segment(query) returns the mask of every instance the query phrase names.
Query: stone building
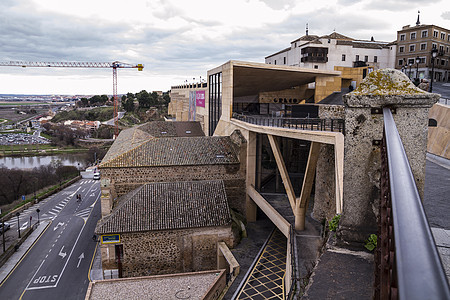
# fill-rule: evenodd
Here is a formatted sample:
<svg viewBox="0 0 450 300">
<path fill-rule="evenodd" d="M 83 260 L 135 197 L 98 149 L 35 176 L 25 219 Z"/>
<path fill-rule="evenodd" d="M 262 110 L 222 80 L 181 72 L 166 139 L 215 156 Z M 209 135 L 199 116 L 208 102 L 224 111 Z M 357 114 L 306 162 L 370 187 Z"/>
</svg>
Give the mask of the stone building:
<svg viewBox="0 0 450 300">
<path fill-rule="evenodd" d="M 397 50 L 395 68 L 400 69 L 411 79 L 419 78 L 420 79 L 434 77 L 434 81 L 450 81 L 450 67 L 449 63 L 450 59 L 450 30 L 434 25 L 430 25 L 420 24 L 419 18 L 415 26 L 405 26 L 397 32 L 397 41 L 398 45 Z M 433 52 L 437 56 L 433 58 Z M 434 75 L 431 74 L 434 67 Z"/>
<path fill-rule="evenodd" d="M 102 174 L 101 186 L 102 190 L 102 216 L 106 216 L 119 201 L 120 197 L 128 193 L 146 183 L 153 182 L 165 182 L 218 179 L 224 180 L 228 200 L 231 207 L 244 214 L 245 206 L 242 200 L 245 195 L 244 171 L 245 161 L 245 147 L 241 147 L 245 142 L 238 131 L 229 136 L 213 137 L 197 136 L 187 137 L 184 130 L 185 137 L 166 128 L 155 132 L 154 122 L 123 131 L 105 156 L 99 168 Z M 179 122 L 166 122 L 165 126 Z M 193 134 L 198 131 L 191 130 L 187 135 Z M 158 132 L 162 133 L 156 138 Z"/>
<path fill-rule="evenodd" d="M 98 222 L 96 229 L 96 234 L 101 235 L 101 249 L 103 270 L 119 269 L 119 277 L 130 277 L 210 270 L 217 269 L 217 242 L 224 242 L 231 248 L 235 243 L 231 227 L 231 217 L 226 197 L 224 180 L 208 180 L 206 181 L 174 182 L 166 182 L 148 183 L 121 197 L 120 204 L 113 209 L 112 213 Z"/>
</svg>

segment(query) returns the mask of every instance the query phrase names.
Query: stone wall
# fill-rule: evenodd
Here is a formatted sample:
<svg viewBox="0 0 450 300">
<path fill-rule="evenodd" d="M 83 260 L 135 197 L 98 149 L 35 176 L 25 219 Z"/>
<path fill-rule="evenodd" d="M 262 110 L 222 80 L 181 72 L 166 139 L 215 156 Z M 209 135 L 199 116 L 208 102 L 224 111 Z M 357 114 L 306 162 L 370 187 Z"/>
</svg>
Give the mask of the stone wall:
<svg viewBox="0 0 450 300">
<path fill-rule="evenodd" d="M 123 258 L 122 262 L 123 270 L 123 277 L 132 277 L 152 275 L 212 270 L 217 269 L 217 243 L 221 241 L 225 242 L 230 247 L 234 247 L 235 242 L 230 225 L 225 227 L 207 228 L 200 228 L 179 230 L 135 233 L 127 233 L 121 234 L 121 241 L 123 245 Z M 118 268 L 112 263 L 114 260 L 114 252 L 109 250 L 109 258 L 103 250 L 102 253 L 102 262 L 104 268 Z"/>
<path fill-rule="evenodd" d="M 381 162 L 380 147 L 377 142 L 382 140 L 384 123 L 382 109 L 388 107 L 395 111 L 393 117 L 412 170 L 420 196 L 423 197 L 428 120 L 428 110 L 438 99 L 438 95 L 427 93 L 415 87 L 405 74 L 397 70 L 389 69 L 383 69 L 371 73 L 355 91 L 344 96 L 344 102 L 346 106 L 345 127 L 344 162 L 344 187 L 343 212 L 340 222 L 338 233 L 338 239 L 346 245 L 356 245 L 361 246 L 371 233 L 377 233 L 377 217 L 379 206 L 380 190 Z"/>
<path fill-rule="evenodd" d="M 320 220 L 326 219 L 327 221 L 331 220 L 336 213 L 336 198 L 335 187 L 336 183 L 335 178 L 335 163 L 334 146 L 329 144 L 321 144 L 321 146 L 316 168 L 316 174 L 315 185 L 314 200 L 313 215 L 315 219 Z"/>
<path fill-rule="evenodd" d="M 344 119 L 345 117 L 345 107 L 342 105 L 328 105 L 318 104 L 319 110 L 319 118 L 332 119 Z"/>
</svg>

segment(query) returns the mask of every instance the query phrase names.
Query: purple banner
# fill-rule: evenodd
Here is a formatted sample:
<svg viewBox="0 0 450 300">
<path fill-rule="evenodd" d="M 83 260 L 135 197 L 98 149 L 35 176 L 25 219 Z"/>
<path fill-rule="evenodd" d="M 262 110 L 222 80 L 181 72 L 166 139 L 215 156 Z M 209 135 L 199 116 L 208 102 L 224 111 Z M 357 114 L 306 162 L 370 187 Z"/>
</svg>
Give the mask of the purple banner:
<svg viewBox="0 0 450 300">
<path fill-rule="evenodd" d="M 196 106 L 203 107 L 205 107 L 205 91 L 196 91 Z"/>
</svg>

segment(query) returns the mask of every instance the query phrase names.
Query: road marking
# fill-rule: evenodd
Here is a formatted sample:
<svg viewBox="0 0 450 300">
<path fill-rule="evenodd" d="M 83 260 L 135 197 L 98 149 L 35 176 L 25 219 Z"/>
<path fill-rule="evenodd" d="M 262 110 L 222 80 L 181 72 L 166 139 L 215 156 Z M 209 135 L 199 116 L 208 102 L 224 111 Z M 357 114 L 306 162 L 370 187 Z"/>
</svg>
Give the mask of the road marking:
<svg viewBox="0 0 450 300">
<path fill-rule="evenodd" d="M 49 211 L 48 213 L 53 215 L 56 216 L 58 214 L 51 211 Z"/>
<path fill-rule="evenodd" d="M 77 266 L 78 269 L 79 267 L 79 266 L 81 262 L 81 261 L 84 257 L 84 251 L 78 258 L 79 260 Z"/>
<path fill-rule="evenodd" d="M 66 261 L 66 262 L 55 285 L 55 288 L 58 285 L 59 281 L 62 276 L 69 261 L 72 254 L 83 231 L 86 224 L 86 222 L 85 221 L 74 244 L 67 260 Z M 96 201 L 100 198 L 100 194 L 102 193 L 99 193 L 97 198 Z"/>
<path fill-rule="evenodd" d="M 60 226 L 64 226 L 65 223 L 63 222 L 59 222 L 54 228 L 53 230 L 56 231 Z"/>
<path fill-rule="evenodd" d="M 64 247 L 63 245 L 58 255 L 62 257 L 64 259 L 67 254 L 68 253 L 62 252 L 64 248 Z"/>
</svg>

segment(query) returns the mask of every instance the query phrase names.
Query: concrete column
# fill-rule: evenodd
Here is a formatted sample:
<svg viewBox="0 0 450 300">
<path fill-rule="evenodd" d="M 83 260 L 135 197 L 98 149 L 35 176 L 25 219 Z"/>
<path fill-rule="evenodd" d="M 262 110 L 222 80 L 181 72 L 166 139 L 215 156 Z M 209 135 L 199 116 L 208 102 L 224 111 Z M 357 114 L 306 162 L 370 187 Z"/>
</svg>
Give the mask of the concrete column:
<svg viewBox="0 0 450 300">
<path fill-rule="evenodd" d="M 246 170 L 247 168 L 246 177 L 246 189 L 247 191 L 249 186 L 255 186 L 256 168 L 257 134 L 253 132 L 249 131 L 248 133 L 247 148 L 247 157 L 246 164 L 247 162 Z M 253 200 L 249 196 L 246 192 L 246 217 L 248 222 L 255 222 L 257 213 L 257 206 Z"/>
<path fill-rule="evenodd" d="M 438 95 L 425 92 L 415 87 L 404 73 L 391 69 L 382 69 L 371 73 L 355 91 L 344 96 L 345 110 L 344 177 L 343 211 L 337 235 L 339 244 L 350 246 L 361 246 L 371 233 L 377 233 L 377 219 L 380 194 L 380 171 L 381 167 L 380 148 L 376 141 L 382 141 L 383 125 L 382 107 L 390 107 L 396 111 L 393 115 L 414 175 L 420 196 L 423 196 L 427 137 L 428 113 L 431 106 L 439 99 Z"/>
</svg>

